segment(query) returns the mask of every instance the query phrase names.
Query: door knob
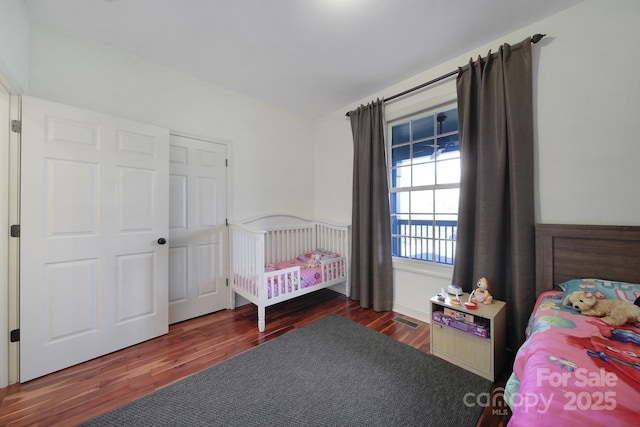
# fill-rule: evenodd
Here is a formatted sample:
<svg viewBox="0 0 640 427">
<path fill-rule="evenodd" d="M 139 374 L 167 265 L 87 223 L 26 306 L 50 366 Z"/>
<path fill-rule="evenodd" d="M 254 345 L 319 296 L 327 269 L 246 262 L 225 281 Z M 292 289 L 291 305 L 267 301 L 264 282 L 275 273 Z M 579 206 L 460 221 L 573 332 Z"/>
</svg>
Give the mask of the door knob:
<svg viewBox="0 0 640 427">
<path fill-rule="evenodd" d="M 161 238 L 158 239 L 157 242 L 159 245 L 163 245 L 167 243 L 167 240 L 166 239 L 161 237 Z"/>
</svg>

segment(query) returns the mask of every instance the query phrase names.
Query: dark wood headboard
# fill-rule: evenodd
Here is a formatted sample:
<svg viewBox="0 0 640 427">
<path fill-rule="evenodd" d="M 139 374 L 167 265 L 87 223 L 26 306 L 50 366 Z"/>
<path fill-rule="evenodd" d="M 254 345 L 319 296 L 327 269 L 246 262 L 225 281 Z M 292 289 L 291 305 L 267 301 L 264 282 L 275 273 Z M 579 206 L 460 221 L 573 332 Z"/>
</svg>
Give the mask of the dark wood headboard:
<svg viewBox="0 0 640 427">
<path fill-rule="evenodd" d="M 547 290 L 556 289 L 557 285 L 571 279 L 596 278 L 636 283 L 640 283 L 640 226 L 567 225 L 555 224 L 537 224 L 535 232 L 536 240 L 536 291 L 537 295 Z"/>
</svg>

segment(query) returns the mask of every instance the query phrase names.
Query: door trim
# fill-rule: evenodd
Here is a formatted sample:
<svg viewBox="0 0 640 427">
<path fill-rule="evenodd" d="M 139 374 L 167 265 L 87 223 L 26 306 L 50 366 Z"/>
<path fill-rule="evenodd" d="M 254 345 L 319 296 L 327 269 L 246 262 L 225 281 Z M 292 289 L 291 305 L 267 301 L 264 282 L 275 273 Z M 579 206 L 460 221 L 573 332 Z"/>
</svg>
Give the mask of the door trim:
<svg viewBox="0 0 640 427">
<path fill-rule="evenodd" d="M 10 343 L 9 332 L 19 328 L 19 238 L 10 238 L 8 230 L 10 225 L 19 223 L 19 202 L 20 134 L 10 131 L 10 124 L 12 120 L 20 120 L 20 108 L 21 98 L 4 77 L 0 73 L 0 87 L 8 96 L 8 103 L 2 105 L 2 116 L 9 119 L 6 123 L 2 123 L 0 141 L 2 145 L 0 157 L 1 169 L 9 172 L 0 181 L 0 198 L 6 201 L 7 210 L 0 214 L 2 229 L 0 236 L 0 242 L 4 249 L 0 251 L 0 284 L 6 283 L 7 291 L 0 296 L 0 313 L 5 313 L 0 320 L 0 389 L 19 381 L 19 342 Z"/>
<path fill-rule="evenodd" d="M 9 224 L 20 224 L 20 195 L 21 141 L 20 134 L 10 132 L 9 173 Z M 20 282 L 19 278 L 20 264 L 20 238 L 9 238 L 9 276 L 8 280 L 9 302 L 9 331 L 19 329 L 20 325 L 19 318 L 19 290 Z M 19 382 L 19 355 L 20 347 L 19 342 L 9 343 L 8 366 L 8 383 L 13 384 Z M 11 120 L 21 120 L 21 97 L 12 94 L 10 112 Z"/>
</svg>

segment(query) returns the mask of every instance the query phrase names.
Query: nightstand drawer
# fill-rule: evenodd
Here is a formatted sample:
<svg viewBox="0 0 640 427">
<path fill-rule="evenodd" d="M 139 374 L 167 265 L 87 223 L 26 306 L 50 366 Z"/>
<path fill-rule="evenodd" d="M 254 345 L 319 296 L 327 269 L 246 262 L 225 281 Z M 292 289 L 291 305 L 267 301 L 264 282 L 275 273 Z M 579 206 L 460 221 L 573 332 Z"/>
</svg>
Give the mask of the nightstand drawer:
<svg viewBox="0 0 640 427">
<path fill-rule="evenodd" d="M 488 339 L 477 337 L 444 325 L 433 323 L 431 332 L 432 348 L 432 352 L 437 355 L 442 354 L 450 357 L 454 357 L 460 362 L 476 368 L 490 374 L 492 366 L 491 341 Z"/>
</svg>

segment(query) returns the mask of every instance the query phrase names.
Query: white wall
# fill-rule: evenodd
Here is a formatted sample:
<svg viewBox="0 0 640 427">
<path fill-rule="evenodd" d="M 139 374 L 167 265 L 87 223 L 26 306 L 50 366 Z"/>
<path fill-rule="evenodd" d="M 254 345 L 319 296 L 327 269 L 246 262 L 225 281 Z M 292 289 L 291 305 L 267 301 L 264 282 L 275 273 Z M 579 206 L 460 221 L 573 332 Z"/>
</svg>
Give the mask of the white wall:
<svg viewBox="0 0 640 427">
<path fill-rule="evenodd" d="M 640 145 L 638 141 L 638 119 L 640 115 L 640 59 L 637 42 L 640 37 L 640 2 L 633 0 L 610 2 L 591 0 L 544 21 L 539 29 L 553 37 L 540 50 L 537 92 L 538 204 L 537 219 L 542 222 L 640 225 L 640 167 Z"/>
<path fill-rule="evenodd" d="M 313 204 L 310 200 L 310 181 L 313 177 L 312 142 L 312 122 L 260 102 L 128 54 L 38 25 L 32 26 L 30 51 L 29 95 L 165 127 L 177 131 L 231 143 L 229 218 L 235 221 L 270 213 L 287 213 L 305 217 L 313 216 Z M 287 166 L 283 167 L 283 158 L 293 159 Z"/>
<path fill-rule="evenodd" d="M 640 115 L 640 58 L 637 54 L 637 42 L 640 38 L 640 3 L 635 0 L 620 0 L 613 2 L 588 0 L 535 24 L 503 37 L 348 106 L 314 122 L 314 153 L 318 156 L 315 166 L 315 211 L 317 216 L 338 221 L 351 220 L 351 179 L 353 155 L 350 125 L 344 115 L 349 110 L 378 97 L 390 96 L 454 70 L 479 55 L 485 56 L 490 49 L 496 50 L 502 42 L 516 43 L 535 33 L 546 33 L 547 37 L 532 48 L 534 59 L 534 75 L 535 147 L 537 168 L 535 183 L 536 221 L 541 222 L 640 225 L 640 148 L 636 124 Z M 452 270 L 445 267 L 426 273 L 413 263 L 396 263 L 394 268 L 395 294 L 394 310 L 422 319 L 429 319 L 428 300 L 450 281 Z M 387 116 L 401 114 L 412 104 L 422 105 L 432 98 L 441 99 L 455 87 L 452 80 L 387 105 Z"/>
<path fill-rule="evenodd" d="M 0 3 L 0 73 L 9 84 L 14 91 L 18 93 L 25 93 L 28 89 L 28 70 L 29 66 L 28 62 L 30 29 L 30 23 L 27 9 L 22 0 L 2 0 Z"/>
</svg>

